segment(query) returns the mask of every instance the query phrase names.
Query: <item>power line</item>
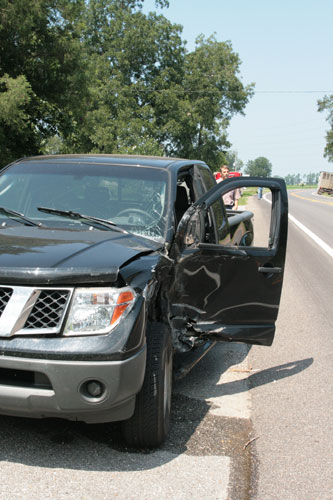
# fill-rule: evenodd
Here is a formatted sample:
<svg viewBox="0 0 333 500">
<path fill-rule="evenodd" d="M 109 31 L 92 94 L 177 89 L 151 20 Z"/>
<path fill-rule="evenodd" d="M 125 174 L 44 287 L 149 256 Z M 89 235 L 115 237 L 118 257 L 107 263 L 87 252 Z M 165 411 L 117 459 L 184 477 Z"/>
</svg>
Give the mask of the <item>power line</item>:
<svg viewBox="0 0 333 500">
<path fill-rule="evenodd" d="M 220 89 L 210 90 L 191 90 L 184 88 L 166 88 L 162 89 L 156 88 L 138 88 L 134 85 L 141 82 L 137 82 L 130 85 L 125 85 L 121 90 L 125 89 L 131 91 L 135 93 L 151 93 L 155 92 L 157 93 L 170 92 L 178 94 L 182 93 L 193 94 L 200 94 L 204 95 L 215 94 L 217 90 L 218 92 L 222 92 Z M 322 94 L 333 94 L 333 90 L 253 90 L 252 93 L 255 94 L 315 94 L 313 93 Z M 235 93 L 235 94 L 246 91 L 246 88 L 238 90 L 232 90 L 227 88 L 222 91 L 230 94 Z"/>
<path fill-rule="evenodd" d="M 256 90 L 258 91 L 254 91 L 254 93 L 272 93 L 291 94 L 299 94 L 318 93 L 333 93 L 333 90 Z"/>
</svg>

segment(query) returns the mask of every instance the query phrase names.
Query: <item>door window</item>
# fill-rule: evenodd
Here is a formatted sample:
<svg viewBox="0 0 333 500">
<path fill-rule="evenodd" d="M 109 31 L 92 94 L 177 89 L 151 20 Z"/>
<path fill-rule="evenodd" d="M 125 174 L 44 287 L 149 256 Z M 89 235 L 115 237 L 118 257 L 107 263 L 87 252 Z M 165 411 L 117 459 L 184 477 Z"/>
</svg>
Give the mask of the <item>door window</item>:
<svg viewBox="0 0 333 500">
<path fill-rule="evenodd" d="M 236 183 L 231 183 L 232 179 L 222 182 L 213 188 L 210 193 L 222 192 L 213 199 L 207 194 L 201 199 L 205 202 L 201 204 L 201 200 L 193 207 L 193 211 L 188 220 L 185 239 L 186 245 L 205 244 L 219 245 L 231 248 L 260 248 L 269 251 L 274 245 L 279 237 L 279 230 L 280 206 L 281 202 L 279 189 L 271 189 L 267 180 L 257 178 L 255 186 L 253 179 L 249 186 L 249 181 L 245 178 L 237 180 L 237 187 L 239 191 L 238 208 L 227 208 L 223 202 L 225 194 L 232 191 L 227 189 L 228 183 L 232 188 Z M 272 209 L 272 201 L 274 197 L 274 209 Z"/>
</svg>

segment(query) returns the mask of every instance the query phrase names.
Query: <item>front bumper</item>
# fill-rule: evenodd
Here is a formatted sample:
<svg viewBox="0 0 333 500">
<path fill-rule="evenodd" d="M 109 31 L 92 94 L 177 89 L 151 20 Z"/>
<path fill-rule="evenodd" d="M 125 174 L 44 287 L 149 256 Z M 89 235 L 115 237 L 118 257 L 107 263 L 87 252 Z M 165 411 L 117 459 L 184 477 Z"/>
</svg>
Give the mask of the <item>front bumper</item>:
<svg viewBox="0 0 333 500">
<path fill-rule="evenodd" d="M 134 411 L 135 397 L 140 390 L 143 383 L 146 361 L 146 345 L 134 355 L 124 360 L 114 361 L 77 361 L 24 358 L 8 356 L 0 356 L 0 413 L 15 416 L 23 416 L 33 418 L 56 417 L 93 423 L 99 423 L 123 420 L 131 417 Z M 87 390 L 89 381 L 102 387 L 103 393 L 97 397 L 91 396 Z"/>
</svg>

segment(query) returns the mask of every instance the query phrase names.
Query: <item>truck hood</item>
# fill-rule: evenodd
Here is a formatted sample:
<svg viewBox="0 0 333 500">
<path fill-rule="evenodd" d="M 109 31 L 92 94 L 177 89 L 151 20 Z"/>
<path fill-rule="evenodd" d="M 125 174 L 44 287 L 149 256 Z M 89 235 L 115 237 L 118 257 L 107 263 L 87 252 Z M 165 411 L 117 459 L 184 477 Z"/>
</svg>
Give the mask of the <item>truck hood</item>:
<svg viewBox="0 0 333 500">
<path fill-rule="evenodd" d="M 13 226 L 0 229 L 0 284 L 61 284 L 108 283 L 116 281 L 120 268 L 129 261 L 156 251 L 161 248 L 163 244 L 130 234 L 121 233 L 116 231 L 54 229 L 20 226 Z"/>
</svg>

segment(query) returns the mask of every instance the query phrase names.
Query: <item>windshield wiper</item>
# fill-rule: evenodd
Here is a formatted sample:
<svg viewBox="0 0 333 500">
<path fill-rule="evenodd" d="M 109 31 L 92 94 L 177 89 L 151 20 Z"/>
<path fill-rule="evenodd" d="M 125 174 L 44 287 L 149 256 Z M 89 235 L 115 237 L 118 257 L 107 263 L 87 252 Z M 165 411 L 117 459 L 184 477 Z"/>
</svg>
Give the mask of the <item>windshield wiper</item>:
<svg viewBox="0 0 333 500">
<path fill-rule="evenodd" d="M 115 223 L 109 220 L 102 219 L 92 216 L 82 214 L 68 210 L 60 210 L 51 208 L 43 207 L 37 207 L 38 210 L 42 212 L 58 215 L 62 217 L 66 217 L 72 219 L 77 220 L 85 224 L 89 224 L 95 227 L 100 226 L 104 227 L 111 230 L 115 230 L 126 234 L 130 234 L 126 230 L 120 227 Z"/>
<path fill-rule="evenodd" d="M 42 222 L 37 223 L 30 219 L 26 217 L 22 214 L 13 210 L 4 207 L 0 207 L 0 213 L 4 214 L 11 218 L 17 219 L 21 222 L 31 226 L 35 226 L 39 227 L 42 226 Z"/>
</svg>

